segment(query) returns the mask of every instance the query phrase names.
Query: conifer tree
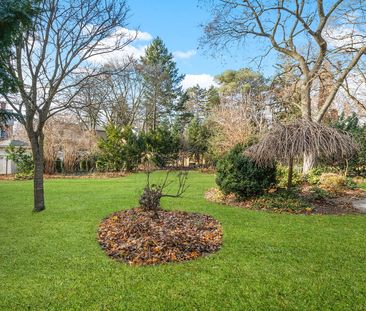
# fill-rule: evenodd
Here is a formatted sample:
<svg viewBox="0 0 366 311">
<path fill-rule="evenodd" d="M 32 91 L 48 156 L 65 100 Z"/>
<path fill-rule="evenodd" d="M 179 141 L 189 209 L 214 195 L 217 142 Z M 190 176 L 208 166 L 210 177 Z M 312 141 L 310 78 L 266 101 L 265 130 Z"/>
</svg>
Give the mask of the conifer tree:
<svg viewBox="0 0 366 311">
<path fill-rule="evenodd" d="M 181 82 L 185 75 L 180 75 L 177 68 L 172 55 L 168 50 L 162 40 L 158 37 L 153 40 L 151 44 L 146 50 L 145 54 L 141 59 L 143 75 L 146 84 L 145 99 L 145 122 L 144 127 L 145 131 L 152 130 L 156 130 L 161 121 L 167 121 L 171 123 L 177 113 L 179 103 L 179 99 L 182 94 Z"/>
</svg>

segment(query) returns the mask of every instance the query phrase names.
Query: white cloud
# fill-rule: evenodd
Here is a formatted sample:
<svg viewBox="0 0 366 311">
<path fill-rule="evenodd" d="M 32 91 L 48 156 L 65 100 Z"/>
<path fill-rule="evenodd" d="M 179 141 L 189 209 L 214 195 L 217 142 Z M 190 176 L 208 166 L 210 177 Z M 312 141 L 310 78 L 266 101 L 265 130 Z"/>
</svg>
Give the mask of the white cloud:
<svg viewBox="0 0 366 311">
<path fill-rule="evenodd" d="M 140 58 L 144 54 L 147 47 L 147 43 L 153 39 L 153 37 L 150 33 L 127 29 L 125 28 L 118 28 L 114 34 L 102 40 L 97 47 L 102 48 L 113 48 L 116 44 L 120 44 L 121 37 L 124 37 L 126 41 L 134 39 L 134 41 L 120 50 L 113 51 L 109 53 L 104 53 L 100 55 L 96 55 L 89 59 L 92 61 L 99 64 L 104 64 L 110 61 L 117 60 L 122 60 L 128 57 L 132 57 L 136 59 Z"/>
<path fill-rule="evenodd" d="M 127 36 L 132 38 L 136 37 L 136 40 L 139 41 L 149 41 L 153 39 L 153 37 L 150 33 L 146 32 L 139 31 L 135 30 L 131 30 L 126 28 L 119 28 L 117 31 L 118 33 L 123 34 Z"/>
<path fill-rule="evenodd" d="M 208 74 L 187 74 L 182 82 L 182 85 L 183 89 L 188 89 L 186 88 L 192 87 L 198 84 L 200 87 L 204 88 L 208 88 L 211 86 L 217 86 L 217 84 L 214 80 L 214 77 Z"/>
<path fill-rule="evenodd" d="M 360 49 L 364 44 L 364 36 L 360 29 L 353 28 L 349 26 L 341 26 L 339 27 L 335 27 L 326 29 L 324 36 L 328 44 L 335 48 L 339 48 L 344 49 L 349 48 Z"/>
<path fill-rule="evenodd" d="M 189 50 L 187 51 L 177 51 L 173 52 L 173 56 L 177 59 L 188 59 L 194 56 L 195 54 L 196 56 L 197 51 L 195 50 Z"/>
</svg>

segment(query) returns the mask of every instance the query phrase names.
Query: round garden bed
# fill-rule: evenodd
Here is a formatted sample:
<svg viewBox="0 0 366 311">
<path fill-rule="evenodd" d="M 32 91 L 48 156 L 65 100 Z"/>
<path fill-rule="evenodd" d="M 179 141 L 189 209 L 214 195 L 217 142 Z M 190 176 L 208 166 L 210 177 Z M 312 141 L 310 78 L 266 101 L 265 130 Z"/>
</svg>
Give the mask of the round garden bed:
<svg viewBox="0 0 366 311">
<path fill-rule="evenodd" d="M 148 212 L 138 208 L 129 210 L 115 212 L 103 220 L 99 227 L 98 234 L 98 241 L 108 256 L 116 260 L 125 262 L 132 265 L 147 265 L 190 260 L 202 256 L 215 252 L 219 249 L 222 243 L 222 228 L 219 222 L 210 216 L 194 213 L 159 210 L 155 212 Z"/>
</svg>

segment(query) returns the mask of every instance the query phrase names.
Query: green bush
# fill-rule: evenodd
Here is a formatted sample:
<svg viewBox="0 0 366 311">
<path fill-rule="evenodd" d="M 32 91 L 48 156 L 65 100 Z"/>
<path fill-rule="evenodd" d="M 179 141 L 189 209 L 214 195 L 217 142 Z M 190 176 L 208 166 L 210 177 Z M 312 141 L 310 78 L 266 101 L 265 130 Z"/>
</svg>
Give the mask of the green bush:
<svg viewBox="0 0 366 311">
<path fill-rule="evenodd" d="M 320 166 L 318 167 L 316 167 L 309 171 L 305 177 L 306 180 L 309 184 L 314 185 L 319 185 L 320 181 L 320 177 L 322 174 L 329 173 L 335 173 L 339 174 L 340 173 L 340 169 L 336 167 Z"/>
<path fill-rule="evenodd" d="M 24 147 L 17 147 L 13 145 L 11 145 L 6 148 L 7 158 L 7 159 L 11 160 L 16 164 L 17 168 L 17 172 L 15 176 L 16 179 L 29 179 L 33 178 L 34 168 L 34 164 L 32 155 L 28 153 Z"/>
<path fill-rule="evenodd" d="M 277 164 L 276 167 L 276 185 L 280 188 L 285 188 L 287 187 L 288 179 L 288 173 L 289 169 L 288 166 L 285 166 L 281 164 Z M 300 184 L 304 181 L 303 177 L 301 173 L 295 169 L 293 171 L 292 181 L 292 185 L 295 186 Z"/>
<path fill-rule="evenodd" d="M 170 162 L 178 158 L 179 150 L 180 152 L 181 144 L 180 139 L 178 133 L 170 129 L 167 126 L 163 125 L 157 128 L 156 130 L 152 130 L 146 133 L 142 133 L 140 136 L 144 143 L 144 148 L 146 153 L 152 154 L 152 159 L 153 163 L 159 167 L 164 167 Z"/>
<path fill-rule="evenodd" d="M 99 145 L 100 152 L 98 156 L 97 165 L 98 170 L 103 171 L 120 171 L 125 170 L 130 171 L 135 169 L 140 164 L 143 151 L 144 151 L 144 143 L 140 136 L 136 135 L 130 127 L 123 128 L 113 124 L 109 124 L 106 128 L 106 138 L 100 140 Z"/>
<path fill-rule="evenodd" d="M 332 196 L 331 195 L 327 190 L 321 188 L 317 186 L 316 186 L 309 188 L 309 199 L 312 200 L 319 201 L 324 200 Z"/>
<path fill-rule="evenodd" d="M 346 188 L 353 190 L 357 189 L 358 188 L 359 188 L 356 182 L 351 178 L 346 178 L 346 180 L 345 184 Z"/>
<path fill-rule="evenodd" d="M 344 161 L 331 163 L 331 165 L 336 165 L 340 167 L 345 170 L 347 169 L 350 174 L 355 175 L 362 176 L 366 176 L 366 124 L 360 121 L 355 113 L 347 117 L 342 113 L 337 120 L 337 121 L 330 125 L 340 130 L 344 131 L 350 134 L 354 139 L 359 147 L 359 151 L 355 157 L 346 162 Z"/>
<path fill-rule="evenodd" d="M 234 193 L 238 199 L 243 199 L 262 194 L 267 189 L 275 183 L 276 173 L 275 167 L 259 167 L 250 159 L 243 154 L 244 150 L 246 146 L 238 144 L 232 150 L 217 163 L 217 176 L 216 181 L 221 191 L 226 194 Z"/>
</svg>

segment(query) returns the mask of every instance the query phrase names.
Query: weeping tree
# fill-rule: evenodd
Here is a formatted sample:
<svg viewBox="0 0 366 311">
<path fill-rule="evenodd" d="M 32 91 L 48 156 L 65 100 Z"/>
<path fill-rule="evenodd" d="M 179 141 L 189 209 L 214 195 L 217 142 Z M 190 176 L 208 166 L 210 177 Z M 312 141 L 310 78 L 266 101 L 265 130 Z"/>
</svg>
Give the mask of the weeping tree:
<svg viewBox="0 0 366 311">
<path fill-rule="evenodd" d="M 292 188 L 293 163 L 302 159 L 305 155 L 314 154 L 317 158 L 328 159 L 348 159 L 355 155 L 358 150 L 358 146 L 351 136 L 334 128 L 329 127 L 316 122 L 309 121 L 309 120 L 300 119 L 288 124 L 275 124 L 272 129 L 265 134 L 258 144 L 253 145 L 245 151 L 245 154 L 254 160 L 259 166 L 273 166 L 276 160 L 289 166 L 287 189 Z"/>
</svg>

